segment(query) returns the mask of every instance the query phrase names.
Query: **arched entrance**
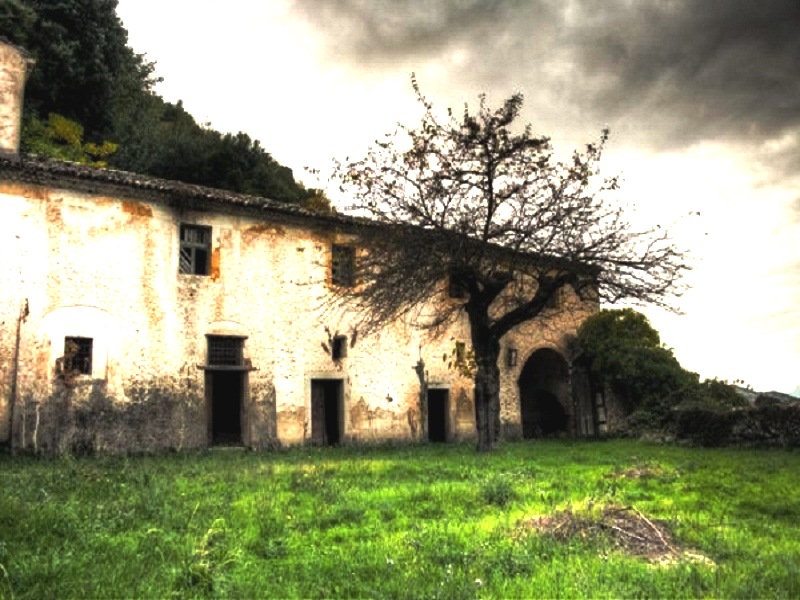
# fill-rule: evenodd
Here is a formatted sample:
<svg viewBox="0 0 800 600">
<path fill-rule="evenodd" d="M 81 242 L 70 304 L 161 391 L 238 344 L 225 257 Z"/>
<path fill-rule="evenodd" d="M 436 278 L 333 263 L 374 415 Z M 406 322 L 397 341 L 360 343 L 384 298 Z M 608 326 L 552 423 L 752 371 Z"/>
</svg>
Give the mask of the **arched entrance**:
<svg viewBox="0 0 800 600">
<path fill-rule="evenodd" d="M 534 352 L 526 362 L 518 379 L 523 439 L 559 435 L 569 431 L 570 412 L 569 407 L 569 369 L 567 361 L 555 350 L 548 348 L 543 348 Z"/>
</svg>

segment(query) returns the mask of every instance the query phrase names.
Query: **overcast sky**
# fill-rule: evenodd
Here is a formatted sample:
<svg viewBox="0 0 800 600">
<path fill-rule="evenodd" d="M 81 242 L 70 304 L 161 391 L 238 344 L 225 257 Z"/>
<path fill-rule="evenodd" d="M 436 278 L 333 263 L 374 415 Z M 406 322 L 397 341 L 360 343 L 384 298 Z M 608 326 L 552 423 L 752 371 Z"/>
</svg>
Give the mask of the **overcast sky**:
<svg viewBox="0 0 800 600">
<path fill-rule="evenodd" d="M 130 46 L 157 63 L 157 74 L 165 79 L 156 90 L 171 102 L 180 99 L 197 119 L 223 131 L 246 131 L 311 187 L 318 184 L 303 172 L 303 167 L 328 168 L 332 158 L 357 157 L 399 121 L 413 125 L 420 115 L 409 80 L 414 71 L 425 94 L 440 109 L 458 109 L 484 91 L 495 105 L 517 90 L 525 95 L 524 118 L 537 133 L 549 135 L 558 154 L 595 140 L 604 126 L 611 127 L 611 142 L 604 161 L 604 172 L 624 175 L 620 201 L 635 205 L 635 220 L 666 225 L 675 223 L 674 238 L 692 254 L 691 290 L 679 301 L 683 316 L 645 310 L 684 366 L 707 378 L 742 379 L 756 389 L 800 393 L 800 0 L 248 0 L 119 0 L 118 14 L 128 30 Z"/>
</svg>

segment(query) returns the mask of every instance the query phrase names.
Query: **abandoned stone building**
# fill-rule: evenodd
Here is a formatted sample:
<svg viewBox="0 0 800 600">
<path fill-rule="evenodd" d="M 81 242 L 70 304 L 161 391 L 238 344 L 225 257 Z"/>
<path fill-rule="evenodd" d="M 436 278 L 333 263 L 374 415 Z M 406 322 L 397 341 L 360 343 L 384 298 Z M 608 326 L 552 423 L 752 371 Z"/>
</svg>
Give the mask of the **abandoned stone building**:
<svg viewBox="0 0 800 600">
<path fill-rule="evenodd" d="M 0 442 L 18 449 L 52 453 L 87 450 L 116 452 L 201 448 L 223 443 L 263 448 L 286 444 L 394 440 L 462 440 L 476 435 L 471 380 L 448 366 L 453 353 L 468 351 L 469 335 L 466 318 L 435 339 L 409 323 L 391 323 L 378 334 L 359 335 L 353 315 L 325 308 L 332 286 L 350 286 L 359 251 L 359 221 L 338 216 L 323 216 L 271 200 L 111 170 L 39 159 L 19 154 L 19 119 L 27 62 L 18 48 L 0 42 L 0 251 L 3 257 L 0 302 Z M 598 307 L 564 292 L 546 319 L 524 324 L 503 339 L 501 419 L 506 437 L 532 437 L 543 433 L 590 434 L 602 428 L 606 415 L 571 368 L 567 342 L 581 321 Z"/>
</svg>

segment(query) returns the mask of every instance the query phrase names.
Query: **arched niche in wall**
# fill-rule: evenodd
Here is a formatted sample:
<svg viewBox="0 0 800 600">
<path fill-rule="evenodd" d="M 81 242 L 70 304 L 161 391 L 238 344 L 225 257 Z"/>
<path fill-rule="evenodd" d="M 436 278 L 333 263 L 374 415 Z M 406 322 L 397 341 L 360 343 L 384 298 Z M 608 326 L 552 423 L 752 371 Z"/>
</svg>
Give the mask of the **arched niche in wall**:
<svg viewBox="0 0 800 600">
<path fill-rule="evenodd" d="M 71 368 L 78 377 L 100 380 L 107 379 L 108 360 L 110 352 L 117 340 L 118 334 L 114 317 L 104 310 L 96 306 L 62 306 L 47 314 L 42 321 L 42 326 L 50 344 L 49 364 L 52 371 L 58 366 L 63 369 Z"/>
</svg>

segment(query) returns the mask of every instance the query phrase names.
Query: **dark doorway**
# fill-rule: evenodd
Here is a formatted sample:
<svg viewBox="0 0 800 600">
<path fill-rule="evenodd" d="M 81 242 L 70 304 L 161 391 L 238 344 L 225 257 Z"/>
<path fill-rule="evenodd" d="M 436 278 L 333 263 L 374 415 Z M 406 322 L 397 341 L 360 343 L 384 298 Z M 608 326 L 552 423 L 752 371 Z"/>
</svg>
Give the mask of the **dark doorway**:
<svg viewBox="0 0 800 600">
<path fill-rule="evenodd" d="M 211 390 L 211 442 L 215 445 L 239 445 L 243 444 L 242 433 L 242 399 L 244 387 L 243 382 L 245 374 L 241 371 L 233 371 L 215 370 L 208 372 Z"/>
<path fill-rule="evenodd" d="M 340 443 L 343 435 L 343 381 L 339 379 L 313 379 L 311 383 L 311 436 L 313 444 L 324 445 L 336 445 Z"/>
<path fill-rule="evenodd" d="M 555 350 L 546 348 L 535 351 L 526 363 L 518 380 L 521 407 L 522 434 L 525 439 L 565 434 L 569 429 L 569 414 L 567 409 L 570 395 L 569 390 L 569 369 L 566 360 Z"/>
<path fill-rule="evenodd" d="M 545 390 L 539 389 L 533 391 L 531 395 L 523 401 L 522 407 L 523 411 L 523 438 L 545 437 L 567 431 L 567 415 L 562 405 L 554 394 Z"/>
<path fill-rule="evenodd" d="M 449 394 L 447 389 L 428 389 L 427 394 L 427 412 L 428 440 L 432 442 L 446 442 L 448 438 L 447 433 L 448 429 L 447 425 L 449 408 Z"/>
</svg>

